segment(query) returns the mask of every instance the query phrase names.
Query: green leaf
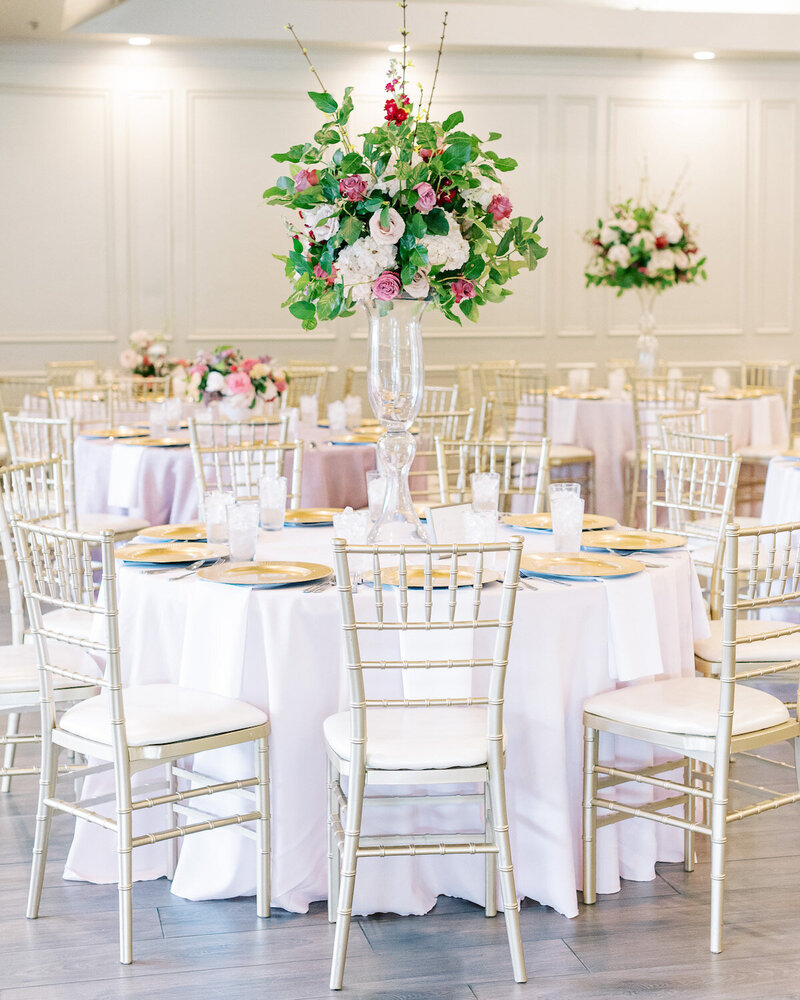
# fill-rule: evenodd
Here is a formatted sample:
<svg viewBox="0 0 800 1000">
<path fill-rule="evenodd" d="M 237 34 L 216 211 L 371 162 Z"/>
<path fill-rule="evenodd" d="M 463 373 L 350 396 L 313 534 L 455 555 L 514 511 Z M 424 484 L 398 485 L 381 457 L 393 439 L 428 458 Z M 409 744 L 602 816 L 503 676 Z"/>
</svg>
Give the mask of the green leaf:
<svg viewBox="0 0 800 1000">
<path fill-rule="evenodd" d="M 338 108 L 338 104 L 334 98 L 328 93 L 312 92 L 307 93 L 319 110 L 326 114 L 332 114 L 336 112 Z"/>
<path fill-rule="evenodd" d="M 339 185 L 335 178 L 326 172 L 321 179 L 320 184 L 323 192 L 326 198 L 329 202 L 334 202 L 339 196 Z"/>
<path fill-rule="evenodd" d="M 449 132 L 450 130 L 464 121 L 464 114 L 460 111 L 455 111 L 445 119 L 442 125 L 445 132 Z"/>
<path fill-rule="evenodd" d="M 279 177 L 276 181 L 276 186 L 281 189 L 284 190 L 294 189 L 294 181 L 292 177 L 283 175 Z"/>
<path fill-rule="evenodd" d="M 473 322 L 477 322 L 477 307 L 475 301 L 472 299 L 464 299 L 459 305 L 461 312 L 469 319 Z"/>
<path fill-rule="evenodd" d="M 471 258 L 464 267 L 463 274 L 464 278 L 471 281 L 474 281 L 481 277 L 485 268 L 485 262 L 482 257 L 477 256 Z"/>
<path fill-rule="evenodd" d="M 412 214 L 407 226 L 407 232 L 411 233 L 415 238 L 420 239 L 426 234 L 427 228 L 424 216 L 418 212 Z"/>
<path fill-rule="evenodd" d="M 510 157 L 499 158 L 494 161 L 494 165 L 496 169 L 505 172 L 510 172 L 517 168 L 518 164 L 516 160 Z"/>
<path fill-rule="evenodd" d="M 492 142 L 502 138 L 502 134 L 498 132 L 490 132 L 489 136 L 486 142 Z"/>
<path fill-rule="evenodd" d="M 404 285 L 409 285 L 413 279 L 414 275 L 416 274 L 417 268 L 413 264 L 407 263 L 402 267 L 401 274 L 401 283 Z"/>
<path fill-rule="evenodd" d="M 289 306 L 289 312 L 298 319 L 305 321 L 312 320 L 315 316 L 315 308 L 313 304 L 307 301 L 298 301 Z"/>
<path fill-rule="evenodd" d="M 379 209 L 383 204 L 383 199 L 375 197 L 370 197 L 359 203 L 359 207 L 360 207 L 369 212 L 373 212 Z"/>
<path fill-rule="evenodd" d="M 437 235 L 446 235 L 449 231 L 449 222 L 444 212 L 441 208 L 434 208 L 426 215 L 425 220 L 428 232 Z"/>
<path fill-rule="evenodd" d="M 299 144 L 292 146 L 289 150 L 284 153 L 277 153 L 272 155 L 272 159 L 278 162 L 288 162 L 299 163 L 305 154 L 310 148 L 310 144 Z"/>
<path fill-rule="evenodd" d="M 436 148 L 437 142 L 436 131 L 434 127 L 428 123 L 422 122 L 417 124 L 416 135 L 416 143 L 419 147 L 426 148 Z"/>
<path fill-rule="evenodd" d="M 510 247 L 514 234 L 514 229 L 509 229 L 503 236 L 497 247 L 496 256 L 501 257 L 507 253 Z"/>
<path fill-rule="evenodd" d="M 310 273 L 313 269 L 310 264 L 302 254 L 296 251 L 291 251 L 288 256 L 289 260 L 294 266 L 297 271 L 301 273 Z"/>
<path fill-rule="evenodd" d="M 262 197 L 265 199 L 271 199 L 280 197 L 284 197 L 286 195 L 286 191 L 276 186 L 274 186 L 265 190 Z"/>
<path fill-rule="evenodd" d="M 368 172 L 368 168 L 364 162 L 362 156 L 357 152 L 351 152 L 344 156 L 344 157 L 339 165 L 342 172 L 346 174 L 363 173 Z"/>
<path fill-rule="evenodd" d="M 347 87 L 344 92 L 344 96 L 336 119 L 339 124 L 344 125 L 346 124 L 353 110 L 353 101 L 351 95 L 354 87 Z"/>
<path fill-rule="evenodd" d="M 321 145 L 329 145 L 337 143 L 341 141 L 341 136 L 337 130 L 329 126 L 325 126 L 317 131 L 314 135 L 314 141 Z"/>
<path fill-rule="evenodd" d="M 381 209 L 380 220 L 380 224 L 384 229 L 389 227 L 390 221 L 390 210 L 388 205 L 383 205 L 385 206 Z"/>
<path fill-rule="evenodd" d="M 353 244 L 360 236 L 363 229 L 363 224 L 355 216 L 347 216 L 341 225 L 339 232 L 342 233 L 345 240 L 348 244 Z"/>
<path fill-rule="evenodd" d="M 465 165 L 472 158 L 472 146 L 470 142 L 460 140 L 453 143 L 447 147 L 438 159 L 439 165 L 443 171 L 448 172 L 456 170 Z"/>
</svg>

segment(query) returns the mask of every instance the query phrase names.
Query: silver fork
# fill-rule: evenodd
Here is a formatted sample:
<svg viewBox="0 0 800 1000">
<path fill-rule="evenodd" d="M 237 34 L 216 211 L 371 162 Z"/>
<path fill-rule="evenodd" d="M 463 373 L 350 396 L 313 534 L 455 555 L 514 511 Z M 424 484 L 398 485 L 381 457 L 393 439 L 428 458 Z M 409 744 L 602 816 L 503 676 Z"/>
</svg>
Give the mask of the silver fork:
<svg viewBox="0 0 800 1000">
<path fill-rule="evenodd" d="M 204 559 L 199 560 L 191 564 L 182 572 L 177 575 L 170 578 L 169 582 L 173 582 L 192 575 L 205 564 L 214 565 L 226 561 L 227 557 L 223 557 L 211 561 Z"/>
</svg>

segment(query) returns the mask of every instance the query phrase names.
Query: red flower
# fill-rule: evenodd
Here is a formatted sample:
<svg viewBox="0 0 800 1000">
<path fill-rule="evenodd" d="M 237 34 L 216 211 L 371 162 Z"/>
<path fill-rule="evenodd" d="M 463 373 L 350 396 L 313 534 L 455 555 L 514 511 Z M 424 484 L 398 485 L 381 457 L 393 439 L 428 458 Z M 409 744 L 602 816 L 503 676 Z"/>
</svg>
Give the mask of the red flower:
<svg viewBox="0 0 800 1000">
<path fill-rule="evenodd" d="M 399 125 L 408 118 L 408 112 L 393 99 L 390 99 L 385 102 L 385 109 L 386 113 L 385 117 L 386 121 L 395 123 Z M 400 95 L 401 104 L 408 105 L 410 103 L 404 95 Z"/>
<path fill-rule="evenodd" d="M 656 249 L 664 249 L 669 246 L 669 242 L 666 236 L 659 236 L 656 240 Z"/>
<path fill-rule="evenodd" d="M 497 194 L 492 199 L 488 206 L 487 210 L 493 217 L 495 221 L 499 221 L 503 219 L 509 218 L 512 212 L 513 208 L 511 201 L 505 196 L 501 194 Z"/>
<path fill-rule="evenodd" d="M 394 92 L 395 90 L 395 85 L 394 81 L 391 81 L 386 83 L 385 90 L 388 92 Z"/>
<path fill-rule="evenodd" d="M 335 284 L 337 273 L 335 265 L 332 268 L 330 273 L 328 273 L 322 268 L 321 264 L 317 263 L 314 268 L 314 276 L 319 279 L 324 280 L 328 286 Z"/>
<path fill-rule="evenodd" d="M 462 300 L 474 298 L 477 293 L 474 285 L 472 282 L 462 278 L 452 281 L 450 288 L 454 295 L 456 304 L 460 303 Z"/>
<path fill-rule="evenodd" d="M 451 204 L 455 199 L 458 192 L 448 177 L 441 178 L 440 187 L 437 196 L 437 204 L 441 206 Z"/>
</svg>

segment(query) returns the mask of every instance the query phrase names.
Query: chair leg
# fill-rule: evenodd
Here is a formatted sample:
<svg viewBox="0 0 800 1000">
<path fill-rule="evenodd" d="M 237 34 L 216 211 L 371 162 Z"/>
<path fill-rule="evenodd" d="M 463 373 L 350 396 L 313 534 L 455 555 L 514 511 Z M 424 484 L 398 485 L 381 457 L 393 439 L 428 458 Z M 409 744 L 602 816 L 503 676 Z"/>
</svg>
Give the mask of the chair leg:
<svg viewBox="0 0 800 1000">
<path fill-rule="evenodd" d="M 262 817 L 256 821 L 257 847 L 257 916 L 264 918 L 270 917 L 271 893 L 271 864 L 269 755 L 268 738 L 264 737 L 256 741 L 256 757 L 258 784 L 256 792 L 257 808 Z"/>
<path fill-rule="evenodd" d="M 795 767 L 798 786 L 800 790 L 800 738 L 796 738 L 793 742 L 794 747 Z"/>
<path fill-rule="evenodd" d="M 728 790 L 728 760 L 718 753 L 715 761 L 711 808 L 711 907 L 710 930 L 710 951 L 716 954 L 722 951 L 724 900 L 727 798 Z"/>
<path fill-rule="evenodd" d="M 20 713 L 9 713 L 7 721 L 6 735 L 9 737 L 16 736 L 19 730 L 20 717 Z M 13 767 L 16 753 L 16 743 L 8 743 L 5 747 L 3 762 L 3 769 L 9 769 Z M 11 775 L 7 774 L 0 779 L 0 793 L 6 793 L 10 792 L 11 782 Z"/>
<path fill-rule="evenodd" d="M 519 920 L 519 903 L 517 898 L 511 852 L 504 781 L 503 763 L 500 750 L 493 745 L 490 749 L 489 776 L 494 834 L 494 840 L 498 847 L 498 867 L 506 927 L 510 950 L 514 978 L 517 983 L 527 982 L 527 976 Z"/>
<path fill-rule="evenodd" d="M 27 907 L 27 919 L 36 919 L 38 915 L 46 864 L 53 809 L 45 803 L 45 799 L 50 798 L 55 794 L 58 769 L 58 748 L 51 743 L 46 747 L 42 746 L 42 764 L 39 785 L 39 795 L 29 891 Z"/>
<path fill-rule="evenodd" d="M 585 726 L 584 735 L 584 789 L 583 812 L 583 900 L 585 904 L 594 904 L 596 900 L 596 808 L 593 803 L 597 792 L 597 774 L 595 769 L 598 759 L 598 731 Z"/>
<path fill-rule="evenodd" d="M 486 853 L 485 858 L 485 917 L 493 917 L 497 915 L 497 856 L 493 853 Z M 485 834 L 487 842 L 494 842 L 494 836 L 490 794 L 486 785 L 484 785 L 484 806 Z"/>
<path fill-rule="evenodd" d="M 348 796 L 341 866 L 336 926 L 331 970 L 330 989 L 337 990 L 342 988 L 353 900 L 364 793 L 365 775 L 363 759 L 359 761 L 354 759 L 351 763 L 351 769 L 348 785 Z"/>
<path fill-rule="evenodd" d="M 167 864 L 167 879 L 173 880 L 177 863 L 178 842 L 177 837 L 166 842 L 166 846 L 168 851 Z M 177 790 L 177 779 L 174 773 L 174 765 L 169 763 L 168 784 L 168 790 L 170 794 L 174 794 Z M 178 824 L 177 815 L 174 808 L 174 804 L 168 804 L 166 808 L 168 817 L 167 823 L 170 828 L 175 828 Z"/>
<path fill-rule="evenodd" d="M 690 830 L 684 830 L 684 871 L 689 872 L 694 871 L 694 832 Z M 692 758 L 686 757 L 684 764 L 684 785 L 693 788 L 694 784 L 693 772 L 695 764 Z M 695 822 L 695 804 L 696 800 L 694 794 L 689 793 L 684 809 L 684 819 L 688 822 Z"/>
<path fill-rule="evenodd" d="M 332 821 L 334 816 L 341 820 L 341 810 L 338 798 L 334 791 L 335 785 L 339 780 L 339 774 L 329 757 L 327 761 L 328 806 L 328 920 L 332 923 L 336 923 L 336 906 L 339 894 L 340 857 L 338 844 Z"/>
<path fill-rule="evenodd" d="M 123 774 L 117 773 L 117 811 L 118 889 L 120 963 L 125 964 L 132 964 L 132 801 L 130 773 L 126 767 Z"/>
</svg>

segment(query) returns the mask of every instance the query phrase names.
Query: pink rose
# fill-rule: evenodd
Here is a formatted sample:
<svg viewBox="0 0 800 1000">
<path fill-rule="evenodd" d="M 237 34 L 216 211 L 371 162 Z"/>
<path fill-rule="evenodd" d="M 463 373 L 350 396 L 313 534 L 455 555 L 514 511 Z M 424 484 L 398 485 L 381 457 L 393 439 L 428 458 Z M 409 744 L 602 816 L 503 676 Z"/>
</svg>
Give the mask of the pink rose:
<svg viewBox="0 0 800 1000">
<path fill-rule="evenodd" d="M 225 379 L 225 386 L 226 394 L 235 395 L 248 395 L 254 392 L 252 383 L 248 375 L 241 371 L 229 374 Z"/>
<path fill-rule="evenodd" d="M 405 230 L 405 224 L 399 213 L 393 208 L 388 209 L 388 224 L 385 228 L 381 223 L 382 210 L 376 211 L 371 217 L 369 221 L 370 234 L 376 243 L 387 245 L 397 244 Z"/>
<path fill-rule="evenodd" d="M 418 199 L 416 205 L 417 210 L 422 214 L 426 214 L 436 206 L 437 196 L 435 191 L 429 183 L 425 182 L 421 182 L 413 187 L 418 194 Z"/>
<path fill-rule="evenodd" d="M 244 373 L 249 375 L 252 368 L 258 363 L 255 359 L 248 358 L 243 360 L 239 366 L 240 371 Z"/>
<path fill-rule="evenodd" d="M 285 379 L 277 379 L 273 382 L 278 393 L 282 393 L 286 391 L 288 385 Z"/>
<path fill-rule="evenodd" d="M 309 170 L 305 168 L 299 171 L 295 176 L 294 180 L 295 190 L 299 192 L 305 190 L 311 186 L 316 186 L 319 182 L 318 173 L 316 169 Z"/>
<path fill-rule="evenodd" d="M 367 182 L 361 175 L 352 175 L 342 179 L 339 183 L 339 190 L 341 195 L 345 197 L 348 201 L 355 202 L 362 200 L 365 196 L 367 188 Z"/>
<path fill-rule="evenodd" d="M 330 274 L 325 271 L 320 264 L 316 264 L 314 268 L 314 276 L 319 279 L 325 280 L 327 285 L 334 285 L 337 275 L 337 270 L 334 264 Z"/>
<path fill-rule="evenodd" d="M 189 375 L 198 375 L 202 376 L 208 370 L 206 365 L 202 363 L 194 363 L 189 369 Z"/>
<path fill-rule="evenodd" d="M 513 207 L 509 198 L 500 194 L 498 194 L 493 197 L 488 206 L 488 211 L 493 217 L 496 222 L 506 218 L 510 217 Z"/>
<path fill-rule="evenodd" d="M 400 295 L 401 289 L 401 284 L 400 279 L 397 273 L 390 271 L 384 271 L 375 281 L 372 287 L 375 297 L 383 301 L 390 301 Z"/>
<path fill-rule="evenodd" d="M 476 296 L 476 292 L 474 284 L 466 279 L 461 278 L 453 281 L 450 286 L 455 298 L 456 305 L 465 299 L 471 299 Z"/>
</svg>

